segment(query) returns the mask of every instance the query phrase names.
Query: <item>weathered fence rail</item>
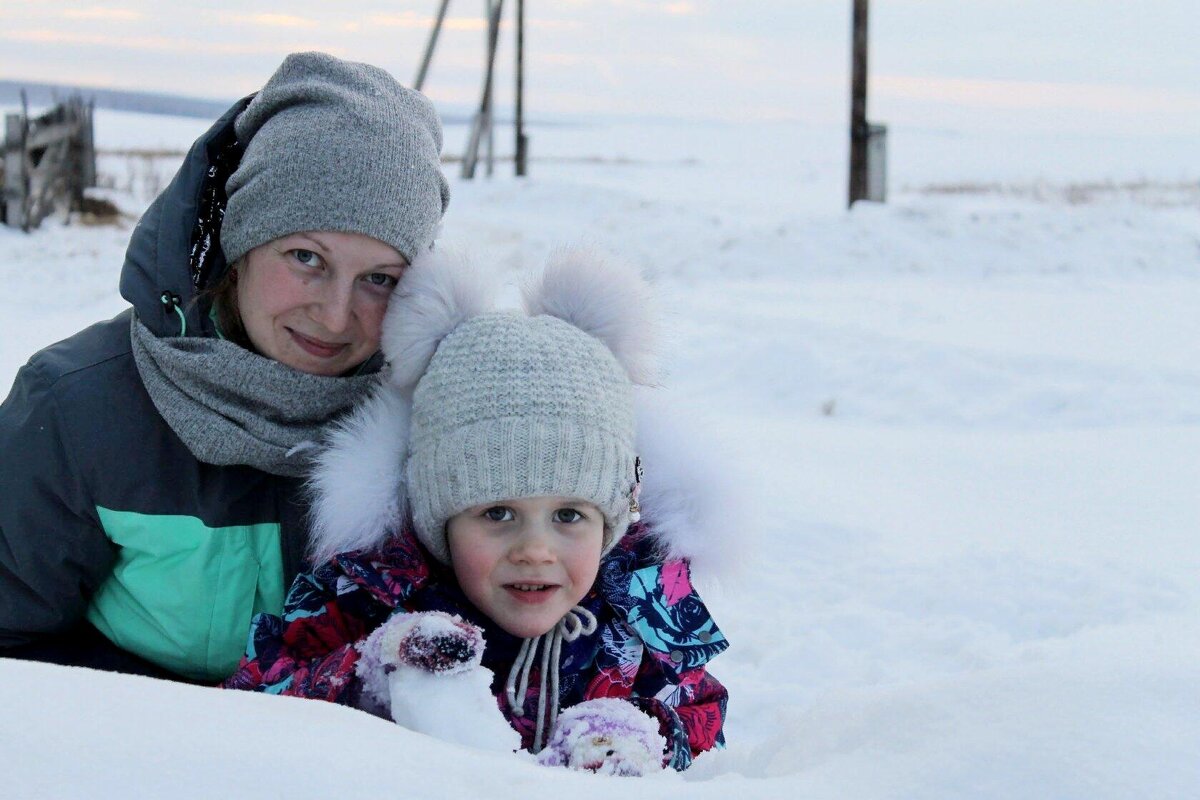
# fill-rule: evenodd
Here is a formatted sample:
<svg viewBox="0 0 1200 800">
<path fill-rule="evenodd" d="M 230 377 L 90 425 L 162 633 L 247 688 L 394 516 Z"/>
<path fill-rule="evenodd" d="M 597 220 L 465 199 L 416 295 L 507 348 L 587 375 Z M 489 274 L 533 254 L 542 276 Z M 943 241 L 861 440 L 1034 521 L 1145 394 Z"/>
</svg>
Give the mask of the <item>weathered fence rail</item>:
<svg viewBox="0 0 1200 800">
<path fill-rule="evenodd" d="M 96 164 L 93 127 L 93 104 L 75 95 L 36 117 L 30 117 L 27 112 L 6 115 L 3 160 L 0 176 L 3 188 L 0 217 L 6 225 L 28 231 L 37 227 L 53 210 L 77 211 L 83 209 L 84 189 L 96 186 Z"/>
</svg>

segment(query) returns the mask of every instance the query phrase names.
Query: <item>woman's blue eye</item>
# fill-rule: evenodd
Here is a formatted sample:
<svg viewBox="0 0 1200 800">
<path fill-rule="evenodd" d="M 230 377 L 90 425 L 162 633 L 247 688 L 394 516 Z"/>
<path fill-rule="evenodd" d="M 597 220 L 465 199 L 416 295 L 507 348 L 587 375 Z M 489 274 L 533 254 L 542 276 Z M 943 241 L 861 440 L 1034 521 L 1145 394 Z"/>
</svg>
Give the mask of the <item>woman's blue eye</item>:
<svg viewBox="0 0 1200 800">
<path fill-rule="evenodd" d="M 302 249 L 295 249 L 292 252 L 295 259 L 303 265 L 311 267 L 317 267 L 321 265 L 321 257 L 313 251 Z"/>
<path fill-rule="evenodd" d="M 583 519 L 583 515 L 575 509 L 569 508 L 564 508 L 554 511 L 554 521 L 561 523 L 573 523 Z"/>
<path fill-rule="evenodd" d="M 496 522 L 510 521 L 514 518 L 510 509 L 506 507 L 496 506 L 487 509 L 483 514 L 490 520 Z"/>
<path fill-rule="evenodd" d="M 399 279 L 386 273 L 372 273 L 366 276 L 366 281 L 374 286 L 390 289 L 394 288 L 398 283 Z"/>
</svg>

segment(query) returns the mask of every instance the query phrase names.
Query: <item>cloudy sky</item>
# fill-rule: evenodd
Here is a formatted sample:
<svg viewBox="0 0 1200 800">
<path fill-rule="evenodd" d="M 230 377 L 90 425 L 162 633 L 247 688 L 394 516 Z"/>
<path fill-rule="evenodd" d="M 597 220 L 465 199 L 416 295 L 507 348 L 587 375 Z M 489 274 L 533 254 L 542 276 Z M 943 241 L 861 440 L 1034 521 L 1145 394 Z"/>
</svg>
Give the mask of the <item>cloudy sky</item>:
<svg viewBox="0 0 1200 800">
<path fill-rule="evenodd" d="M 970 130 L 998 127 L 1010 130 L 1200 134 L 1200 49 L 1195 46 L 1196 0 L 872 0 L 871 5 L 871 117 L 891 123 Z M 527 0 L 527 102 L 530 113 L 659 115 L 759 121 L 785 119 L 834 123 L 847 117 L 851 0 Z M 241 2 L 172 3 L 111 0 L 102 4 L 3 0 L 0 4 L 0 78 L 150 90 L 224 99 L 254 91 L 290 50 L 317 49 L 383 66 L 407 84 L 415 73 L 438 0 Z M 482 70 L 485 0 L 450 0 L 450 17 L 425 91 L 442 104 L 468 104 L 478 99 Z M 505 27 L 498 80 L 499 103 L 511 102 L 512 28 Z M 516 0 L 505 0 L 506 24 L 515 19 Z"/>
</svg>

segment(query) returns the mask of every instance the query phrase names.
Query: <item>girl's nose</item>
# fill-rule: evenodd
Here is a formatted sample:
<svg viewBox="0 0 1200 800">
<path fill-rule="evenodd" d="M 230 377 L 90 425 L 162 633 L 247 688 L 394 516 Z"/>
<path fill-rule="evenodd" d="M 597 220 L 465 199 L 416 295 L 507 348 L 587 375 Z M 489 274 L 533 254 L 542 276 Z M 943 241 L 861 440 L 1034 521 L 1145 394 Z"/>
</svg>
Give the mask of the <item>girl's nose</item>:
<svg viewBox="0 0 1200 800">
<path fill-rule="evenodd" d="M 530 523 L 523 528 L 515 540 L 510 551 L 510 558 L 516 563 L 535 563 L 539 564 L 552 563 L 555 558 L 554 552 L 548 532 L 536 523 Z"/>
</svg>

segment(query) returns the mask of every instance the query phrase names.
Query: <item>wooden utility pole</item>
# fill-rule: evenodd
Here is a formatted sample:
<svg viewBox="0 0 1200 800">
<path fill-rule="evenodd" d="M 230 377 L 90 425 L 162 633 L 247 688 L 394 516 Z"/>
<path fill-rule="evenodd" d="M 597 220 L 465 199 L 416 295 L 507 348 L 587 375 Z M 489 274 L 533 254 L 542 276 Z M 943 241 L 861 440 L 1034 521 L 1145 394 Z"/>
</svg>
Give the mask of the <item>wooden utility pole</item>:
<svg viewBox="0 0 1200 800">
<path fill-rule="evenodd" d="M 515 108 L 515 145 L 514 156 L 516 176 L 526 176 L 526 166 L 527 138 L 524 132 L 523 119 L 523 60 L 524 38 L 524 0 L 517 0 L 516 62 L 516 85 Z"/>
<path fill-rule="evenodd" d="M 484 118 L 484 128 L 486 135 L 486 177 L 491 178 L 494 173 L 494 143 L 495 145 L 493 112 L 494 102 L 494 73 L 492 71 L 486 91 L 486 108 Z M 492 15 L 492 6 L 493 0 L 484 0 L 485 6 L 485 16 L 488 20 L 487 39 L 485 43 L 485 48 L 489 54 L 489 60 L 494 60 L 496 48 L 498 44 L 498 29 L 500 22 L 499 18 Z"/>
<path fill-rule="evenodd" d="M 496 56 L 502 16 L 503 0 L 484 0 L 486 24 L 485 43 L 485 73 L 480 103 L 472 121 L 471 129 L 463 156 L 461 172 L 463 178 L 472 179 L 478 163 L 481 144 L 486 146 L 486 172 L 489 177 L 493 174 L 494 158 L 494 93 L 493 88 Z M 524 1 L 517 0 L 515 129 L 514 163 L 516 176 L 525 176 L 527 169 L 528 139 L 524 131 L 523 97 L 524 79 Z M 423 57 L 413 86 L 419 91 L 423 88 L 447 11 L 449 0 L 439 0 L 438 8 Z"/>
<path fill-rule="evenodd" d="M 480 145 L 485 125 L 490 125 L 491 119 L 490 113 L 495 59 L 503 0 L 486 0 L 489 5 L 487 52 L 483 90 L 479 108 L 474 118 L 471 132 L 463 160 L 461 176 L 465 179 L 472 179 L 477 165 Z"/>
<path fill-rule="evenodd" d="M 432 57 L 446 14 L 449 0 L 441 0 L 440 4 L 424 55 L 413 86 L 417 91 L 421 91 L 431 62 Z"/>
<path fill-rule="evenodd" d="M 870 133 L 866 114 L 868 62 L 868 0 L 853 0 L 852 60 L 850 142 L 848 206 L 852 206 L 855 201 L 868 198 L 868 146 Z"/>
</svg>

